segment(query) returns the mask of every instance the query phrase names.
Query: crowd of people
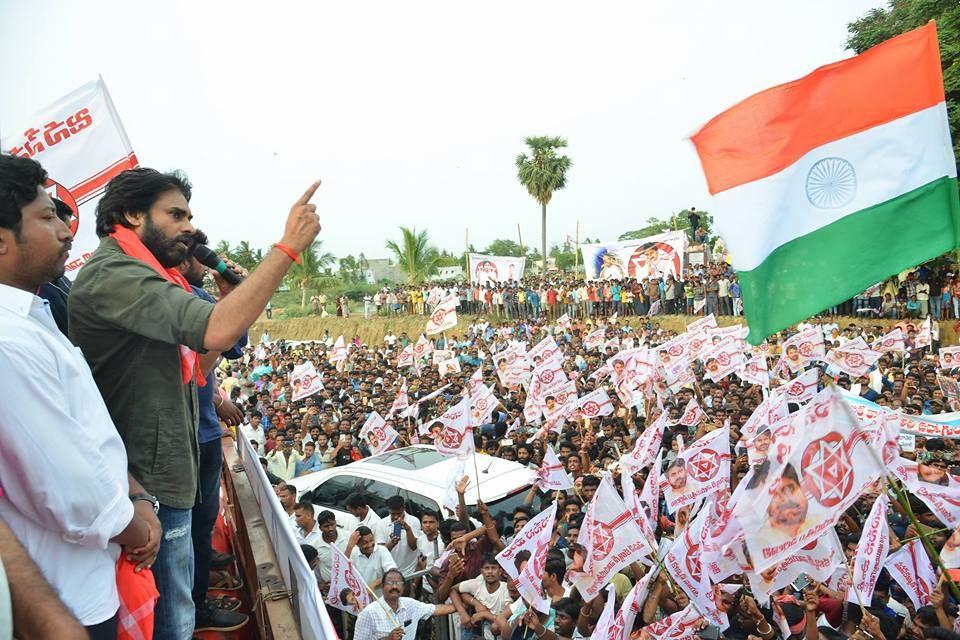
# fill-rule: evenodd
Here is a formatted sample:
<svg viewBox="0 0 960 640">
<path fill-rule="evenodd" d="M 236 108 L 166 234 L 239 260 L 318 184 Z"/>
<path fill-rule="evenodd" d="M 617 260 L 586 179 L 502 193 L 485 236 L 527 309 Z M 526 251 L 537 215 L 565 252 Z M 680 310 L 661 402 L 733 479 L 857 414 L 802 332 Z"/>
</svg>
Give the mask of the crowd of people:
<svg viewBox="0 0 960 640">
<path fill-rule="evenodd" d="M 283 233 L 256 271 L 238 286 L 216 275 L 217 300 L 202 288 L 205 269 L 193 254 L 207 239 L 194 225 L 190 204 L 192 187 L 183 175 L 142 168 L 124 171 L 110 180 L 96 210 L 96 233 L 101 242 L 71 283 L 63 277 L 78 212 L 74 206 L 51 198 L 46 189 L 48 176 L 40 164 L 26 157 L 0 155 L 0 363 L 4 371 L 5 409 L 0 417 L 0 560 L 6 577 L 0 598 L 0 626 L 23 638 L 147 638 L 187 640 L 198 630 L 232 631 L 248 623 L 238 598 L 208 597 L 222 575 L 210 570 L 235 567 L 233 556 L 215 553 L 210 542 L 219 507 L 223 424 L 239 424 L 244 414 L 219 393 L 214 368 L 221 357 L 240 357 L 248 328 L 260 316 L 289 269 L 320 231 L 319 219 L 310 199 L 320 183 L 313 184 L 291 207 Z"/>
<path fill-rule="evenodd" d="M 757 456 L 771 449 L 771 421 L 750 425 L 751 417 L 770 395 L 813 370 L 816 389 L 834 385 L 882 408 L 908 416 L 936 415 L 958 409 L 955 390 L 947 385 L 949 369 L 938 361 L 939 333 L 934 322 L 925 341 L 920 322 L 839 324 L 827 318 L 774 335 L 755 351 L 769 367 L 769 385 L 747 382 L 735 373 L 713 381 L 704 362 L 693 362 L 691 383 L 641 399 L 622 392 L 613 364 L 619 352 L 674 344 L 679 335 L 661 327 L 656 318 L 612 319 L 613 307 L 605 318 L 583 317 L 561 327 L 545 315 L 477 322 L 431 338 L 387 332 L 381 344 L 349 343 L 345 361 L 331 361 L 337 341 L 329 334 L 307 342 L 266 341 L 248 348 L 242 360 L 222 364 L 223 387 L 247 415 L 240 431 L 253 443 L 317 577 L 322 595 L 330 596 L 332 546 L 343 552 L 394 615 L 375 602 L 364 606 L 357 617 L 329 609 L 344 637 L 381 638 L 445 637 L 448 615 L 462 638 L 603 637 L 605 594 L 583 597 L 574 583 L 584 561 L 581 533 L 593 497 L 607 472 L 623 498 L 622 473 L 639 494 L 650 473 L 663 474 L 664 492 L 694 471 L 683 464 L 684 447 L 727 428 L 732 458 L 727 496 L 764 466 Z M 399 495 L 375 513 L 369 496 L 358 490 L 341 506 L 354 517 L 346 524 L 331 511 L 298 499 L 292 478 L 361 460 L 375 453 L 360 431 L 375 411 L 398 433 L 393 448 L 432 442 L 443 433 L 436 421 L 478 384 L 492 389 L 499 405 L 472 430 L 475 451 L 539 469 L 554 452 L 572 488 L 555 492 L 530 489 L 528 505 L 493 518 L 482 503 L 468 509 L 462 499 L 470 478 L 456 484 L 461 506 L 411 515 Z M 862 606 L 848 592 L 848 565 L 833 557 L 827 573 L 811 579 L 801 572 L 769 593 L 758 592 L 748 564 L 724 578 L 719 606 L 731 625 L 719 631 L 727 638 L 953 637 L 957 602 L 946 586 L 953 574 L 940 576 L 922 602 L 912 603 L 909 591 L 885 568 Z M 610 415 L 590 417 L 573 408 L 559 424 L 544 413 L 548 428 L 528 414 L 530 383 L 505 380 L 496 364 L 516 343 L 536 344 L 547 337 L 556 341 L 563 368 L 581 398 L 603 388 L 611 401 Z M 680 638 L 710 632 L 706 616 L 696 615 L 693 630 L 667 632 L 661 625 L 690 610 L 690 600 L 679 579 L 653 562 L 632 562 L 613 576 L 615 611 L 630 607 L 628 596 L 639 582 L 644 590 L 632 626 L 621 637 Z M 532 610 L 497 557 L 530 520 L 554 504 L 557 512 L 539 584 L 551 605 L 543 612 Z M 786 366 L 790 339 L 812 329 L 828 350 L 878 346 L 897 328 L 902 342 L 857 376 L 828 363 L 809 361 L 796 371 Z M 891 553 L 924 534 L 942 555 L 957 522 L 943 522 L 921 497 L 910 495 L 907 505 L 891 500 L 886 512 Z M 918 437 L 899 455 L 921 463 L 920 474 L 939 474 L 953 487 L 960 460 L 954 438 Z M 829 534 L 851 564 L 867 524 L 866 519 L 882 491 L 877 484 L 846 509 Z M 664 500 L 656 502 L 650 533 L 657 547 L 671 546 L 698 515 L 688 507 L 671 511 Z M 665 427 L 656 447 L 664 449 L 657 468 L 628 469 L 623 459 L 662 417 Z M 307 361 L 323 376 L 324 389 L 294 402 L 291 372 Z M 429 351 L 445 351 L 461 365 L 442 376 Z M 412 367 L 398 366 L 402 351 L 429 342 Z M 396 410 L 395 399 L 404 392 L 417 409 L 413 417 Z M 696 420 L 685 419 L 692 400 L 703 412 Z M 806 405 L 783 402 L 794 415 Z M 603 340 L 586 345 L 599 329 Z M 905 282 L 928 276 L 911 272 Z"/>
<path fill-rule="evenodd" d="M 206 270 L 192 254 L 207 238 L 193 225 L 190 185 L 182 176 L 141 169 L 124 172 L 110 182 L 96 213 L 100 246 L 70 285 L 61 279 L 71 240 L 71 208 L 48 197 L 43 169 L 31 159 L 0 158 L 0 355 L 11 402 L 0 416 L 0 555 L 8 580 L 17 637 L 112 638 L 136 628 L 145 637 L 187 639 L 196 631 L 237 629 L 248 622 L 237 599 L 207 596 L 235 560 L 210 548 L 217 513 L 223 436 L 247 440 L 255 448 L 341 634 L 361 640 L 446 637 L 451 627 L 463 638 L 784 638 L 956 638 L 960 547 L 960 453 L 956 447 L 959 387 L 940 345 L 936 316 L 953 305 L 926 306 L 896 325 L 816 319 L 748 347 L 738 326 L 718 327 L 712 316 L 737 314 L 735 279 L 717 263 L 699 273 L 704 317 L 679 334 L 664 328 L 631 292 L 680 313 L 689 279 L 669 298 L 658 284 L 578 283 L 506 288 L 502 307 L 455 290 L 462 310 L 488 317 L 428 337 L 387 334 L 376 344 L 338 341 L 328 334 L 307 342 L 247 341 L 246 331 L 265 309 L 286 271 L 320 231 L 311 187 L 290 209 L 284 232 L 263 263 L 238 286 L 211 272 L 215 296 L 203 288 Z M 292 479 L 418 443 L 448 446 L 449 430 L 462 427 L 466 450 L 528 466 L 532 487 L 512 513 L 493 513 L 481 502 L 468 504 L 470 476 L 449 479 L 456 503 L 414 514 L 400 493 L 376 505 L 360 488 L 343 499 L 342 514 L 316 506 L 298 492 Z M 897 279 L 912 301 L 921 287 L 948 289 L 952 270 L 924 266 Z M 303 398 L 295 396 L 294 371 L 309 362 L 321 377 L 323 388 Z M 805 440 L 840 403 L 857 426 L 844 439 L 840 417 L 816 443 Z M 341 554 L 371 590 L 338 589 L 334 567 Z M 453 423 L 472 393 L 496 400 L 459 427 Z M 386 444 L 361 434 L 375 413 L 397 435 Z M 834 311 L 855 311 L 878 297 L 869 291 Z M 778 541 L 770 556 L 756 552 L 758 531 Z M 403 312 L 429 313 L 431 293 Z M 881 536 L 889 547 L 868 558 Z M 759 516 L 763 527 L 737 525 Z"/>
<path fill-rule="evenodd" d="M 740 283 L 731 267 L 721 259 L 705 264 L 687 265 L 682 275 L 666 274 L 657 279 L 627 280 L 588 280 L 559 272 L 546 277 L 530 276 L 516 282 L 478 284 L 446 283 L 385 287 L 356 301 L 356 313 L 361 307 L 365 317 L 381 316 L 426 315 L 443 299 L 456 295 L 465 313 L 485 315 L 493 319 L 558 318 L 565 314 L 572 318 L 599 318 L 616 313 L 620 316 L 692 315 L 741 316 L 743 307 Z M 876 284 L 854 297 L 827 310 L 829 314 L 891 319 L 923 318 L 929 315 L 935 320 L 960 319 L 960 275 L 948 266 L 929 264 Z M 329 314 L 327 295 L 320 293 L 311 297 L 312 314 L 320 316 Z M 345 295 L 333 298 L 336 317 L 349 317 L 351 301 Z"/>
</svg>

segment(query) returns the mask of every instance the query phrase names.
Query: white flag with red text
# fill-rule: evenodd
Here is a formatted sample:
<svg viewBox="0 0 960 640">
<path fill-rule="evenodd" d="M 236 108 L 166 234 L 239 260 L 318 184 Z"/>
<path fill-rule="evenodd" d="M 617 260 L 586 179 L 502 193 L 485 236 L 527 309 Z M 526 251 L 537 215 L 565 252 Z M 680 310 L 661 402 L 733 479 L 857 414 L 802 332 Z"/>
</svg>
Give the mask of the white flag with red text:
<svg viewBox="0 0 960 640">
<path fill-rule="evenodd" d="M 402 369 L 400 368 L 415 366 L 414 345 L 408 345 L 398 354 L 397 369 Z"/>
<path fill-rule="evenodd" d="M 770 381 L 768 366 L 766 357 L 762 354 L 757 354 L 747 360 L 741 369 L 736 372 L 739 377 L 746 383 L 760 385 L 768 388 Z"/>
<path fill-rule="evenodd" d="M 454 328 L 457 324 L 457 314 L 456 309 L 459 303 L 457 296 L 451 296 L 439 303 L 431 312 L 425 329 L 426 335 L 433 335 Z"/>
<path fill-rule="evenodd" d="M 856 339 L 844 345 L 831 350 L 826 354 L 823 361 L 834 366 L 843 372 L 854 377 L 865 376 L 881 356 L 881 352 L 870 349 L 861 336 Z"/>
<path fill-rule="evenodd" d="M 764 474 L 751 483 L 734 508 L 734 514 L 742 526 L 755 570 L 764 571 L 824 535 L 834 526 L 839 518 L 857 499 L 865 487 L 878 479 L 886 471 L 871 448 L 870 435 L 862 429 L 841 395 L 834 387 L 827 387 L 789 419 L 770 429 L 773 445 L 770 449 Z"/>
<path fill-rule="evenodd" d="M 699 425 L 702 421 L 706 420 L 708 416 L 701 408 L 695 397 L 692 397 L 685 407 L 684 411 L 679 420 L 680 425 L 691 427 Z"/>
<path fill-rule="evenodd" d="M 853 582 L 848 590 L 847 601 L 868 603 L 872 601 L 875 585 L 886 561 L 889 550 L 889 530 L 887 516 L 888 498 L 886 493 L 881 493 L 875 501 L 863 527 L 853 564 Z"/>
<path fill-rule="evenodd" d="M 372 456 L 387 451 L 396 439 L 398 434 L 391 426 L 387 425 L 383 417 L 378 412 L 374 411 L 368 416 L 360 432 L 360 438 L 367 441 Z"/>
<path fill-rule="evenodd" d="M 296 365 L 290 376 L 291 387 L 293 391 L 291 401 L 295 402 L 302 399 L 315 394 L 324 389 L 321 378 L 312 362 L 308 361 L 301 364 Z"/>
<path fill-rule="evenodd" d="M 899 456 L 888 467 L 894 476 L 901 481 L 908 491 L 922 501 L 941 522 L 952 528 L 960 526 L 960 483 L 945 469 L 925 463 L 918 463 Z"/>
<path fill-rule="evenodd" d="M 818 368 L 813 367 L 792 380 L 784 384 L 786 391 L 786 398 L 788 402 L 801 404 L 810 400 L 817 394 L 820 372 Z"/>
<path fill-rule="evenodd" d="M 603 387 L 599 387 L 580 398 L 577 402 L 577 408 L 579 409 L 581 416 L 588 418 L 594 418 L 613 414 L 613 407 L 612 402 Z"/>
<path fill-rule="evenodd" d="M 363 578 L 350 561 L 335 544 L 331 544 L 331 575 L 330 586 L 326 596 L 326 602 L 336 608 L 357 616 L 365 607 L 371 603 L 369 588 Z M 356 599 L 356 606 L 343 601 L 340 596 L 346 591 L 353 594 Z"/>
<path fill-rule="evenodd" d="M 475 452 L 475 448 L 472 428 L 470 424 L 471 417 L 470 410 L 470 397 L 465 395 L 460 402 L 449 409 L 436 420 L 442 425 L 441 432 L 435 443 L 438 453 L 459 458 L 463 458 Z"/>
<path fill-rule="evenodd" d="M 626 473 L 634 473 L 652 463 L 661 447 L 665 430 L 669 417 L 668 412 L 662 412 L 656 420 L 646 428 L 637 440 L 633 449 L 628 453 L 621 457 L 620 463 Z"/>
<path fill-rule="evenodd" d="M 551 446 L 547 444 L 544 451 L 543 461 L 540 467 L 533 472 L 533 481 L 541 491 L 551 491 L 566 490 L 572 488 L 573 484 L 564 467 Z"/>
<path fill-rule="evenodd" d="M 825 355 L 824 339 L 822 330 L 816 327 L 809 327 L 785 340 L 782 346 L 783 361 L 793 374 L 801 370 L 814 361 L 822 359 Z"/>
<path fill-rule="evenodd" d="M 901 329 L 897 327 L 886 334 L 877 339 L 871 344 L 871 348 L 876 351 L 883 353 L 894 352 L 906 352 L 906 347 L 905 338 Z"/>
<path fill-rule="evenodd" d="M 388 413 L 388 417 L 393 415 L 406 409 L 410 406 L 406 380 L 404 379 L 400 387 Z"/>
<path fill-rule="evenodd" d="M 65 275 L 72 281 L 99 244 L 96 228 L 96 208 L 108 182 L 125 170 L 137 168 L 138 161 L 103 79 L 99 78 L 82 86 L 35 113 L 26 121 L 2 131 L 7 135 L 0 142 L 3 152 L 16 156 L 30 158 L 40 163 L 49 176 L 44 186 L 50 196 L 65 202 L 73 211 L 74 219 L 69 226 L 73 234 L 72 249 L 65 265 Z"/>
<path fill-rule="evenodd" d="M 663 491 L 666 504 L 670 513 L 675 513 L 679 509 L 692 504 L 713 494 L 730 485 L 730 431 L 727 425 L 701 437 L 683 450 L 660 477 L 660 486 Z"/>
<path fill-rule="evenodd" d="M 937 580 L 932 565 L 920 539 L 916 539 L 904 545 L 894 553 L 890 554 L 884 566 L 893 578 L 903 589 L 911 600 L 915 609 L 931 604 L 930 597 L 937 585 Z"/>
<path fill-rule="evenodd" d="M 569 578 L 586 601 L 594 598 L 618 571 L 653 551 L 623 500 L 617 492 L 609 473 L 605 473 L 597 490 L 587 509 L 577 541 L 585 548 L 585 560 L 582 571 Z"/>
</svg>

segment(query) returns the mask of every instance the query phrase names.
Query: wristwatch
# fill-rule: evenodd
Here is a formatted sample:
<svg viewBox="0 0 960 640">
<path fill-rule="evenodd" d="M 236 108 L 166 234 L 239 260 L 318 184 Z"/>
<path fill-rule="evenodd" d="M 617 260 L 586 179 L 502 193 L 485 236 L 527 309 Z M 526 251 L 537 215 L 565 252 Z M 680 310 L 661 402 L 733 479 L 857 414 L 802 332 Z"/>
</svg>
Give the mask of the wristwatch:
<svg viewBox="0 0 960 640">
<path fill-rule="evenodd" d="M 144 501 L 151 503 L 153 507 L 154 512 L 158 514 L 159 508 L 159 504 L 158 499 L 154 496 L 144 492 L 140 492 L 129 495 L 131 502 Z"/>
</svg>

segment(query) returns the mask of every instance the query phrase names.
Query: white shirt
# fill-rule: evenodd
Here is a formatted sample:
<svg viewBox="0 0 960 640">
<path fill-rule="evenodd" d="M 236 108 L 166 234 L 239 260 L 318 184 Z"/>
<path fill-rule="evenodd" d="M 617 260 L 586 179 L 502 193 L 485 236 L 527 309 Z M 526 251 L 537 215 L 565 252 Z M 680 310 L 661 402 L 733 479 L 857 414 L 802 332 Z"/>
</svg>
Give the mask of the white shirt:
<svg viewBox="0 0 960 640">
<path fill-rule="evenodd" d="M 432 541 L 428 539 L 426 534 L 421 533 L 417 540 L 417 551 L 418 555 L 423 555 L 426 559 L 425 568 L 429 569 L 434 563 L 443 553 L 446 547 L 438 531 L 434 540 Z M 428 592 L 434 591 L 428 582 L 425 578 L 422 583 L 424 589 Z"/>
<path fill-rule="evenodd" d="M 376 581 L 381 580 L 385 571 L 392 568 L 396 568 L 396 563 L 388 550 L 381 545 L 375 545 L 373 550 L 369 557 L 361 553 L 358 546 L 354 548 L 351 554 L 350 559 L 356 569 L 364 579 L 365 582 L 369 585 Z M 381 589 L 374 590 L 379 593 Z"/>
<path fill-rule="evenodd" d="M 288 459 L 283 453 L 282 448 L 279 447 L 266 456 L 268 461 L 268 471 L 272 473 L 286 482 L 292 480 L 295 476 L 296 463 L 302 460 L 301 454 L 293 448 L 291 451 Z"/>
<path fill-rule="evenodd" d="M 358 526 L 365 526 L 371 529 L 376 535 L 376 527 L 381 520 L 381 519 L 372 508 L 368 508 L 366 516 L 361 520 L 359 520 Z"/>
<path fill-rule="evenodd" d="M 263 456 L 264 454 L 264 444 L 267 437 L 266 433 L 260 424 L 255 428 L 249 423 L 240 426 L 241 431 L 251 443 L 256 442 L 256 448 L 258 455 Z"/>
<path fill-rule="evenodd" d="M 108 541 L 123 531 L 135 515 L 129 496 L 126 451 L 82 353 L 59 332 L 45 301 L 25 291 L 0 284 L 0 369 L 3 373 L 4 410 L 0 412 L 0 514 L 62 600 L 83 625 L 95 625 L 112 617 L 119 610 L 115 566 L 121 547 Z"/>
<path fill-rule="evenodd" d="M 418 552 L 416 548 L 411 549 L 408 542 L 406 529 L 400 528 L 400 539 L 390 552 L 397 566 L 404 575 L 408 576 L 416 571 Z M 377 544 L 385 544 L 389 542 L 394 530 L 394 523 L 388 518 L 383 518 L 373 530 Z M 411 527 L 415 541 L 420 536 L 421 532 L 419 520 L 409 513 L 405 513 L 404 521 Z"/>
<path fill-rule="evenodd" d="M 315 520 L 313 529 L 308 532 L 297 526 L 296 533 L 297 542 L 301 544 L 307 544 L 317 549 L 322 539 L 322 534 L 319 525 Z"/>
<path fill-rule="evenodd" d="M 320 537 L 315 545 L 314 545 L 318 552 L 318 559 L 317 572 L 321 580 L 328 583 L 331 579 L 332 573 L 332 552 L 331 548 L 335 546 L 341 553 L 345 553 L 346 547 L 348 543 L 348 536 L 344 536 L 338 530 L 338 538 L 332 543 L 328 543 Z"/>
<path fill-rule="evenodd" d="M 404 630 L 403 640 L 412 640 L 416 637 L 419 621 L 429 618 L 434 614 L 435 604 L 425 604 L 411 598 L 399 597 L 398 610 L 389 615 L 386 610 L 390 609 L 383 598 L 366 606 L 357 618 L 354 635 L 354 640 L 379 640 L 390 635 L 399 622 Z"/>
</svg>

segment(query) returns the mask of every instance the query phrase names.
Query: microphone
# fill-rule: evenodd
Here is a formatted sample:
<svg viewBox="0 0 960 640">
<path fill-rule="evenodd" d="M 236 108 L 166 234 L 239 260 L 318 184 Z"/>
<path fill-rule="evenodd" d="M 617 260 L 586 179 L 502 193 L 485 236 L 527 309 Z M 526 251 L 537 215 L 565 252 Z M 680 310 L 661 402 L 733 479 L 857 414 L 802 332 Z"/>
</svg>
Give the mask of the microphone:
<svg viewBox="0 0 960 640">
<path fill-rule="evenodd" d="M 238 285 L 244 280 L 241 276 L 228 266 L 208 247 L 202 244 L 196 244 L 193 250 L 193 256 L 202 264 L 217 271 L 227 282 L 233 285 Z"/>
</svg>

